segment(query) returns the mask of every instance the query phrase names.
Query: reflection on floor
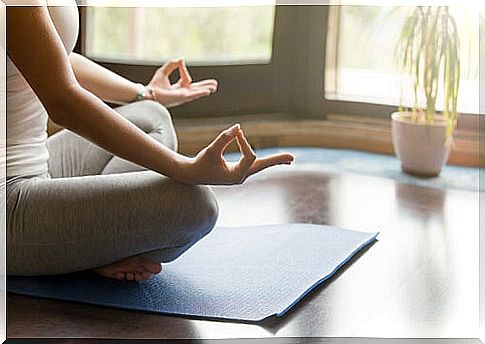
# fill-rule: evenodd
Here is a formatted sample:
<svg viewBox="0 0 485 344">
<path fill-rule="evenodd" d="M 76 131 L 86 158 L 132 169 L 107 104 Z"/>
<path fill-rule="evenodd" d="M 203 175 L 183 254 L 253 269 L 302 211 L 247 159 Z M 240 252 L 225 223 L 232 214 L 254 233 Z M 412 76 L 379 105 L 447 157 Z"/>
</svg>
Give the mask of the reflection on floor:
<svg viewBox="0 0 485 344">
<path fill-rule="evenodd" d="M 290 152 L 294 154 L 298 165 L 310 165 L 321 166 L 325 171 L 337 173 L 355 173 L 392 179 L 400 182 L 433 188 L 455 188 L 473 191 L 478 190 L 479 184 L 479 169 L 459 166 L 445 166 L 439 176 L 435 178 L 421 178 L 409 175 L 402 172 L 400 166 L 400 161 L 394 156 L 385 155 L 349 150 L 322 148 L 298 147 L 289 147 L 285 148 L 272 148 L 260 149 L 255 152 L 260 156 L 283 152 Z M 235 153 L 230 153 L 225 156 L 229 161 L 234 161 L 238 159 L 239 155 Z"/>
<path fill-rule="evenodd" d="M 411 183 L 407 180 L 375 175 L 369 176 L 370 172 L 343 169 L 339 166 L 358 166 L 364 162 L 343 164 L 345 152 L 329 150 L 329 157 L 321 150 L 303 152 L 290 148 L 298 156 L 295 166 L 278 166 L 248 179 L 243 185 L 214 188 L 220 204 L 219 226 L 235 226 L 302 222 L 333 225 L 338 227 L 368 231 L 380 230 L 379 241 L 359 256 L 357 262 L 351 260 L 331 282 L 318 288 L 282 318 L 270 318 L 258 324 L 248 324 L 196 320 L 9 295 L 8 300 L 8 334 L 12 337 L 30 337 L 165 338 L 214 338 L 297 337 L 440 337 L 466 338 L 475 331 L 478 323 L 478 252 L 479 202 L 477 192 L 469 191 L 468 181 L 455 182 L 468 187 L 446 188 L 446 182 L 429 180 Z M 391 157 L 369 156 L 367 171 L 375 169 L 385 169 L 399 175 L 399 165 L 395 162 L 387 167 L 381 162 Z M 457 168 L 446 168 L 442 177 L 459 175 Z M 472 179 L 476 172 L 462 170 Z M 365 153 L 349 152 L 363 158 Z M 311 163 L 320 159 L 326 164 Z"/>
</svg>

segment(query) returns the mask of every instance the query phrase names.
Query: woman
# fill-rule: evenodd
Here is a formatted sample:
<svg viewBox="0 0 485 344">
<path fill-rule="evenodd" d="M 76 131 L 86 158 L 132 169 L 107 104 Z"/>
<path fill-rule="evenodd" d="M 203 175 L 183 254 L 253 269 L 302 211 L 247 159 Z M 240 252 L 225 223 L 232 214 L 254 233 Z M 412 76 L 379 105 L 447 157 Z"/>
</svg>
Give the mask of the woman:
<svg viewBox="0 0 485 344">
<path fill-rule="evenodd" d="M 215 80 L 193 82 L 183 60 L 168 62 L 158 69 L 147 86 L 138 85 L 111 72 L 72 51 L 78 32 L 77 9 L 73 0 L 70 7 L 46 7 L 45 1 L 35 0 L 35 7 L 7 7 L 8 65 L 7 70 L 7 273 L 14 275 L 58 274 L 90 269 L 106 277 L 139 281 L 161 272 L 161 263 L 171 261 L 179 256 L 209 232 L 216 222 L 218 209 L 214 195 L 206 184 L 239 184 L 249 176 L 273 165 L 291 163 L 293 158 L 289 153 L 257 159 L 238 124 L 224 131 L 193 158 L 176 153 L 177 140 L 167 108 L 207 96 L 218 88 Z M 221 154 L 234 139 L 243 155 L 237 164 L 227 164 Z M 47 139 L 46 129 L 47 113 L 54 122 L 67 129 Z M 114 110 L 107 106 L 102 100 L 129 104 Z M 177 69 L 181 79 L 172 85 L 168 78 Z"/>
</svg>

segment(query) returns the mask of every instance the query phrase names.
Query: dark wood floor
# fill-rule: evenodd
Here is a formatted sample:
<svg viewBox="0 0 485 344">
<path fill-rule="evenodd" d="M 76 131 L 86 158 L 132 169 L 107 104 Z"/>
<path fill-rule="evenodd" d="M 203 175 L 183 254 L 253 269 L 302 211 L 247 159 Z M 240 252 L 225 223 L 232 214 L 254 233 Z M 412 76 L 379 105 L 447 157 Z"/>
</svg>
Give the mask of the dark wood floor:
<svg viewBox="0 0 485 344">
<path fill-rule="evenodd" d="M 328 174 L 318 167 L 295 166 L 275 168 L 252 178 L 242 186 L 214 188 L 221 204 L 220 218 L 218 224 L 222 226 L 299 222 L 337 225 L 346 228 L 381 232 L 379 240 L 344 267 L 333 279 L 313 292 L 283 318 L 271 318 L 257 324 L 194 320 L 11 295 L 7 297 L 8 337 L 185 338 L 234 338 L 315 336 L 416 337 L 471 337 L 478 327 L 478 250 L 479 206 L 477 193 L 468 191 L 433 189 L 398 183 L 392 180 L 365 176 Z"/>
</svg>

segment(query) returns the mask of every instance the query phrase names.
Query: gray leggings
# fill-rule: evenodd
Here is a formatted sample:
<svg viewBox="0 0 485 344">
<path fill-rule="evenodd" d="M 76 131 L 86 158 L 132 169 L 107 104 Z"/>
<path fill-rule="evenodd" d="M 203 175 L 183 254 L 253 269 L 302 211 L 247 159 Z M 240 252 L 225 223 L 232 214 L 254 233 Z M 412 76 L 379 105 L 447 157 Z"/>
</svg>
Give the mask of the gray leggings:
<svg viewBox="0 0 485 344">
<path fill-rule="evenodd" d="M 63 130 L 49 138 L 47 144 L 50 155 L 49 162 L 49 174 L 19 178 L 12 178 L 7 181 L 7 275 L 41 275 L 66 273 L 99 267 L 127 257 L 140 254 L 154 261 L 167 262 L 174 260 L 214 228 L 218 213 L 218 206 L 214 195 L 209 187 L 184 185 L 119 158 L 67 130 Z M 141 101 L 117 108 L 118 112 L 154 138 L 172 149 L 177 150 L 177 140 L 169 112 L 163 106 L 151 101 Z"/>
</svg>

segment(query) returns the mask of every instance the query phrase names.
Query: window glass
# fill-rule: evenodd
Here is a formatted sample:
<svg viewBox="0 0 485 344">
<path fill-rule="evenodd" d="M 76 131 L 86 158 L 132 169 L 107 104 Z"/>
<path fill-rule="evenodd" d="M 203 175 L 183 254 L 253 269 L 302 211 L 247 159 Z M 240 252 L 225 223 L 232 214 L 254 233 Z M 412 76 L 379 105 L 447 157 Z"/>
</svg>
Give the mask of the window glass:
<svg viewBox="0 0 485 344">
<path fill-rule="evenodd" d="M 165 60 L 182 57 L 192 64 L 226 64 L 260 62 L 269 62 L 271 58 L 275 7 L 272 1 L 261 1 L 264 6 L 255 6 L 237 7 L 233 6 L 213 7 L 87 7 L 86 54 L 91 57 L 103 60 L 135 62 L 139 61 L 157 64 Z"/>
<path fill-rule="evenodd" d="M 413 7 L 350 6 L 340 6 L 338 11 L 332 11 L 331 15 L 339 17 L 328 22 L 334 27 L 329 27 L 330 33 L 335 35 L 333 46 L 328 46 L 327 53 L 333 55 L 332 64 L 326 63 L 329 77 L 326 81 L 326 98 L 332 99 L 367 102 L 382 104 L 399 105 L 402 88 L 403 104 L 411 107 L 413 103 L 412 80 L 400 75 L 394 54 L 394 48 L 405 19 Z M 455 16 L 461 41 L 461 70 L 460 89 L 458 103 L 458 111 L 468 113 L 479 113 L 479 82 L 478 78 L 479 44 L 479 15 L 462 7 L 450 7 L 450 12 Z M 442 95 L 438 94 L 437 106 L 438 110 L 442 109 Z"/>
</svg>

